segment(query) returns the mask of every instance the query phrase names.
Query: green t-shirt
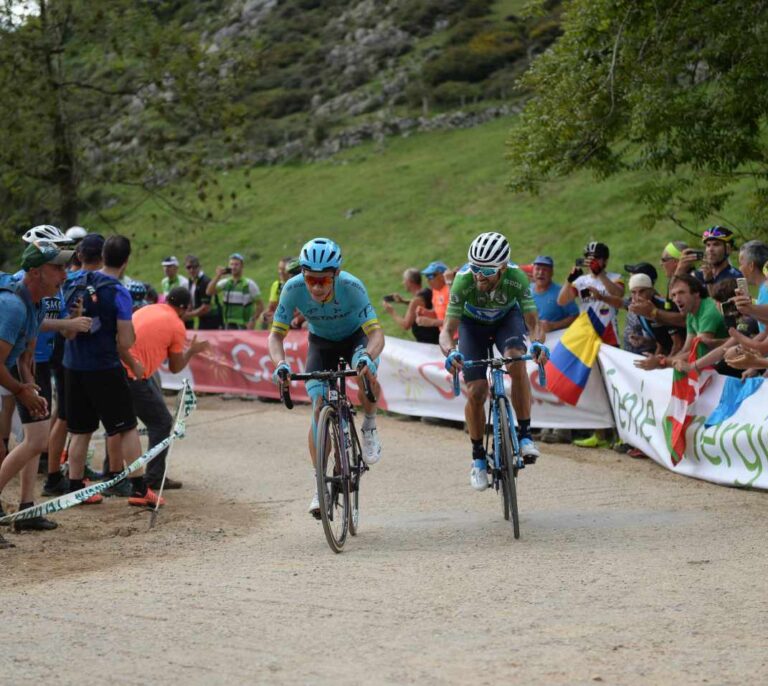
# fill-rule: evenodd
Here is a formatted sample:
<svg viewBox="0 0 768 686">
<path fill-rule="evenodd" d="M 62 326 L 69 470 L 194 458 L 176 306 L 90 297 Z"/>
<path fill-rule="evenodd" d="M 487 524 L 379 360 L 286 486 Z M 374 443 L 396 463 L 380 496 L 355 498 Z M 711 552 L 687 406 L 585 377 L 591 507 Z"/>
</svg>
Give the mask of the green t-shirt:
<svg viewBox="0 0 768 686">
<path fill-rule="evenodd" d="M 508 266 L 495 290 L 483 293 L 477 289 L 473 275 L 469 267 L 457 273 L 452 284 L 446 316 L 452 318 L 468 318 L 482 323 L 491 324 L 501 319 L 518 303 L 523 313 L 536 312 L 536 305 L 531 295 L 529 281 L 524 272 L 517 267 Z"/>
<path fill-rule="evenodd" d="M 709 297 L 702 299 L 699 309 L 695 314 L 689 313 L 686 317 L 686 328 L 687 334 L 695 336 L 704 333 L 709 333 L 713 335 L 717 338 L 728 338 L 729 335 L 722 315 L 718 309 L 716 304 L 712 298 Z"/>
</svg>

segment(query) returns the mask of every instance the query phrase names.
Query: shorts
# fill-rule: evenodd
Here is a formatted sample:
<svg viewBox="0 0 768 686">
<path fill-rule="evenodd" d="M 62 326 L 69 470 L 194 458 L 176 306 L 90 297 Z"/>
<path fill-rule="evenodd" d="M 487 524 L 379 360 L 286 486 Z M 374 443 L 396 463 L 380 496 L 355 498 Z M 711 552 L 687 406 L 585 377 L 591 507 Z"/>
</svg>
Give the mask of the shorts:
<svg viewBox="0 0 768 686">
<path fill-rule="evenodd" d="M 66 414 L 69 433 L 75 434 L 89 434 L 97 431 L 100 421 L 104 426 L 106 433 L 109 437 L 138 427 L 131 394 L 125 371 L 122 366 L 104 370 L 90 371 L 80 371 L 65 369 L 66 399 Z"/>
<path fill-rule="evenodd" d="M 50 414 L 52 397 L 51 372 L 50 365 L 47 361 L 40 363 L 36 363 L 35 372 L 35 382 L 40 388 L 39 395 L 46 400 L 48 408 L 48 412 L 45 416 L 39 417 L 33 417 L 28 410 L 17 397 L 16 404 L 20 420 L 22 424 L 29 424 L 49 420 L 51 416 Z M 17 381 L 21 381 L 17 368 L 15 365 L 11 372 L 12 375 Z"/>
<path fill-rule="evenodd" d="M 319 371 L 332 371 L 338 369 L 339 358 L 344 358 L 351 367 L 353 353 L 357 347 L 367 345 L 368 339 L 362 329 L 359 329 L 349 337 L 339 341 L 334 341 L 320 337 L 314 334 L 310 333 L 308 337 L 308 349 L 305 372 Z"/>
<path fill-rule="evenodd" d="M 489 352 L 494 344 L 502 355 L 508 350 L 513 349 L 525 352 L 527 349 L 524 340 L 527 330 L 521 311 L 518 307 L 513 307 L 502 319 L 490 324 L 485 324 L 462 316 L 459 326 L 459 338 L 458 349 L 466 360 L 490 358 Z M 467 367 L 463 372 L 463 377 L 466 382 L 474 381 L 486 378 L 487 365 Z"/>
</svg>

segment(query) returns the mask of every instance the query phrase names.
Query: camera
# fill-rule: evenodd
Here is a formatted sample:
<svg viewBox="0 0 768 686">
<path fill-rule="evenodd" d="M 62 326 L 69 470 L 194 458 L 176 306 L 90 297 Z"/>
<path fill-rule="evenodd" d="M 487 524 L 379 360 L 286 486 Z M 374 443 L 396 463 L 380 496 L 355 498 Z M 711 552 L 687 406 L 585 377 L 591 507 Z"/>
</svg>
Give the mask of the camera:
<svg viewBox="0 0 768 686">
<path fill-rule="evenodd" d="M 383 301 L 389 303 L 395 302 L 395 298 L 393 294 L 388 294 L 383 296 Z"/>
</svg>

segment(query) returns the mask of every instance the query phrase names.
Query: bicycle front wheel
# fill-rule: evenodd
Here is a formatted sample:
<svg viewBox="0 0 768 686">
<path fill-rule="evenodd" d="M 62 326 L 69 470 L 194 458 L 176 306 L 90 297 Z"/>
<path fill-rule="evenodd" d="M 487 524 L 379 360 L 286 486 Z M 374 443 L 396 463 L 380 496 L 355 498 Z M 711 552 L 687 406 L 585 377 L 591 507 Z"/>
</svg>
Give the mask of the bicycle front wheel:
<svg viewBox="0 0 768 686">
<path fill-rule="evenodd" d="M 318 495 L 324 532 L 330 548 L 336 553 L 340 553 L 346 540 L 350 516 L 349 514 L 350 506 L 348 471 L 346 457 L 341 449 L 339 437 L 340 427 L 337 413 L 333 407 L 327 405 L 321 409 L 318 419 L 316 443 L 316 472 Z"/>
<path fill-rule="evenodd" d="M 512 429 L 508 409 L 505 402 L 499 402 L 499 426 L 501 437 L 500 446 L 501 460 L 501 474 L 505 519 L 512 521 L 514 538 L 519 539 L 520 535 L 518 507 L 516 489 L 516 480 L 517 470 L 515 466 L 516 457 L 514 453 L 511 434 Z"/>
</svg>

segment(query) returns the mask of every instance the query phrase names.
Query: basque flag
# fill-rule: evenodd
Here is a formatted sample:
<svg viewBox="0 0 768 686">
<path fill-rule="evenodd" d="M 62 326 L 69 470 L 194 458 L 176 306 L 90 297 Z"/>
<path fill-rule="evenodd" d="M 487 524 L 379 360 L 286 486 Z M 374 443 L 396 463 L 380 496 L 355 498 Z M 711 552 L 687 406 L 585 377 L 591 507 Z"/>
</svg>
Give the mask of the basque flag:
<svg viewBox="0 0 768 686">
<path fill-rule="evenodd" d="M 546 366 L 547 388 L 562 401 L 571 405 L 576 405 L 586 385 L 604 337 L 608 334 L 607 327 L 593 309 L 590 308 L 580 314 L 566 331 L 552 352 L 551 357 Z"/>
</svg>

